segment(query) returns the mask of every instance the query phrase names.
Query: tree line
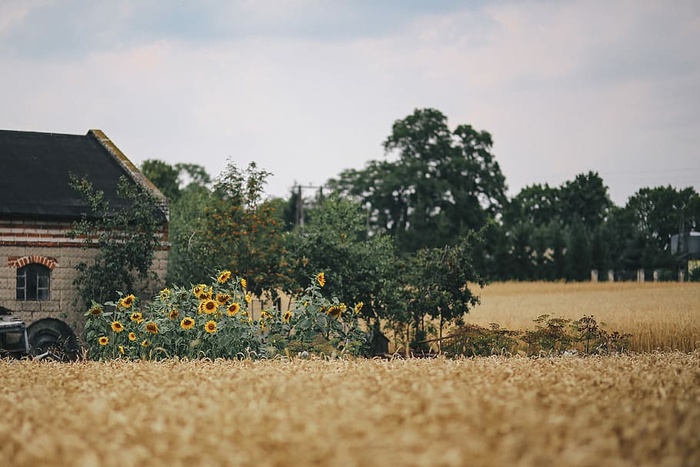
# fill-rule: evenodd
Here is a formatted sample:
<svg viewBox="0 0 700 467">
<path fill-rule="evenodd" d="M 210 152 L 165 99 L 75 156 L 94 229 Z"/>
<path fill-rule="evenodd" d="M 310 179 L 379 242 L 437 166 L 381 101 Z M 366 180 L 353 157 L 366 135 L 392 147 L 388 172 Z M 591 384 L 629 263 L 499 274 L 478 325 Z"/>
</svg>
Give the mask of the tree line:
<svg viewBox="0 0 700 467">
<path fill-rule="evenodd" d="M 363 169 L 343 171 L 325 184 L 325 190 L 309 198 L 294 189 L 286 199 L 265 197 L 265 182 L 270 173 L 253 163 L 242 169 L 233 162 L 215 179 L 197 164 L 168 164 L 159 160 L 147 160 L 141 170 L 170 200 L 170 252 L 168 282 L 181 285 L 206 282 L 215 271 L 227 269 L 247 279 L 250 291 L 277 300 L 279 290 L 293 295 L 307 285 L 309 277 L 324 270 L 328 278 L 328 292 L 347 302 L 364 302 L 363 314 L 372 327 L 384 321 L 417 343 L 426 335 L 426 317 L 441 332 L 443 325 L 457 322 L 478 300 L 466 284 L 482 284 L 496 280 L 588 280 L 591 270 L 616 271 L 619 279 L 639 269 L 664 271 L 664 278 L 673 279 L 682 265 L 669 251 L 670 235 L 697 229 L 700 218 L 700 197 L 692 187 L 680 189 L 669 186 L 641 188 L 621 207 L 611 202 L 606 184 L 596 172 L 583 173 L 559 186 L 533 183 L 509 199 L 505 177 L 492 151 L 492 135 L 464 124 L 451 129 L 445 115 L 434 109 L 419 109 L 395 122 L 384 144 L 386 158 L 369 161 Z M 305 211 L 303 227 L 297 222 L 300 205 Z"/>
</svg>

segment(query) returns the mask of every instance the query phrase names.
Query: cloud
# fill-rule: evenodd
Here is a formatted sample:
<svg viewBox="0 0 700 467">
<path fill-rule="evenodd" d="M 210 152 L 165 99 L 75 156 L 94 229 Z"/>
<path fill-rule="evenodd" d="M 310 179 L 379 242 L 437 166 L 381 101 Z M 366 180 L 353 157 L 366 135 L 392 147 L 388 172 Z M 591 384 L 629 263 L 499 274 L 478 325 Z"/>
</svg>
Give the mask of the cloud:
<svg viewBox="0 0 700 467">
<path fill-rule="evenodd" d="M 695 2 L 571 2 L 332 1 L 298 0 L 279 2 L 164 2 L 160 1 L 92 2 L 69 0 L 16 2 L 0 4 L 0 55 L 4 70 L 0 128 L 85 133 L 88 128 L 100 127 L 137 163 L 149 158 L 203 164 L 213 176 L 225 168 L 227 156 L 242 166 L 251 160 L 275 174 L 269 186 L 271 193 L 284 196 L 294 182 L 320 184 L 347 168 L 361 168 L 368 160 L 383 158 L 381 145 L 394 122 L 422 106 L 443 110 L 452 125 L 467 123 L 494 134 L 494 151 L 513 193 L 529 183 L 558 184 L 588 170 L 598 170 L 620 204 L 635 189 L 634 182 L 684 180 L 677 172 L 663 172 L 669 165 L 695 168 L 695 180 L 700 179 L 695 143 L 699 132 L 700 70 L 700 14 Z M 656 178 L 633 177 L 629 168 L 648 167 Z"/>
</svg>

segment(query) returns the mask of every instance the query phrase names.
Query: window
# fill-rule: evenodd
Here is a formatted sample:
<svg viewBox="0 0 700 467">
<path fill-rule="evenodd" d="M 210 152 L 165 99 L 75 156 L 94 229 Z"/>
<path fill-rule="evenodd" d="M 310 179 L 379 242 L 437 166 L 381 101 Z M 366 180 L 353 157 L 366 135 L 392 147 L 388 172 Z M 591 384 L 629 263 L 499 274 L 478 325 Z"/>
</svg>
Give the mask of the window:
<svg viewBox="0 0 700 467">
<path fill-rule="evenodd" d="M 42 301 L 49 300 L 50 296 L 50 269 L 40 264 L 32 263 L 18 269 L 17 272 L 16 295 L 16 300 L 29 301 Z"/>
</svg>

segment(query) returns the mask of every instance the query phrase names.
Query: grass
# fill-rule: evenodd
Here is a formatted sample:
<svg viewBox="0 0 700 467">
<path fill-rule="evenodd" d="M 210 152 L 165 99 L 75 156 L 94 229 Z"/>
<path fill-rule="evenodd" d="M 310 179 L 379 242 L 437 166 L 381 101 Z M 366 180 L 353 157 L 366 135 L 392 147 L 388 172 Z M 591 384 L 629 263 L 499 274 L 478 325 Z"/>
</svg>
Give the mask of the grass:
<svg viewBox="0 0 700 467">
<path fill-rule="evenodd" d="M 648 283 L 621 282 L 609 283 L 512 283 L 493 283 L 481 290 L 474 290 L 481 298 L 481 304 L 469 313 L 466 318 L 467 322 L 484 326 L 495 323 L 506 329 L 517 330 L 532 328 L 536 317 L 545 314 L 577 320 L 584 315 L 593 315 L 597 321 L 605 323 L 607 330 L 633 334 L 630 342 L 632 351 L 677 350 L 688 352 L 700 349 L 700 283 L 676 283 L 670 282 Z"/>
<path fill-rule="evenodd" d="M 4 465 L 23 466 L 251 465 L 260 466 L 313 465 L 361 466 L 366 465 L 524 466 L 555 465 L 581 466 L 604 465 L 699 465 L 700 457 L 700 353 L 662 352 L 601 357 L 560 357 L 539 359 L 494 357 L 463 360 L 251 361 L 80 362 L 68 364 L 26 361 L 0 361 L 3 382 L 0 386 L 0 458 Z"/>
</svg>

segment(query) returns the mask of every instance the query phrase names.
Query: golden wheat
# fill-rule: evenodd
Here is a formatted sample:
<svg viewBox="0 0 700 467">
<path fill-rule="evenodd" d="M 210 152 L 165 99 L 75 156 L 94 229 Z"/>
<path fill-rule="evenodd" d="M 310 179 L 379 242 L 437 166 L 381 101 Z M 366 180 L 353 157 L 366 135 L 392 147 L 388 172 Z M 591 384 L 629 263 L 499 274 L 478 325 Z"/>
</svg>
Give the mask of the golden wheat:
<svg viewBox="0 0 700 467">
<path fill-rule="evenodd" d="M 605 323 L 606 330 L 631 333 L 631 351 L 671 350 L 692 351 L 700 349 L 700 283 L 636 283 L 632 282 L 600 283 L 514 283 L 494 283 L 482 289 L 474 288 L 474 292 L 481 296 L 481 303 L 467 315 L 467 322 L 485 326 L 494 322 L 507 329 L 520 330 L 534 327 L 533 319 L 544 314 L 576 320 L 585 315 L 593 315 L 597 321 Z"/>
<path fill-rule="evenodd" d="M 173 466 L 400 465 L 491 466 L 514 465 L 624 466 L 631 465 L 699 465 L 700 453 L 700 354 L 679 352 L 580 358 L 562 357 L 540 359 L 494 357 L 462 360 L 258 361 L 79 362 L 70 364 L 28 361 L 1 361 L 0 410 L 0 463 L 12 466 Z"/>
</svg>

